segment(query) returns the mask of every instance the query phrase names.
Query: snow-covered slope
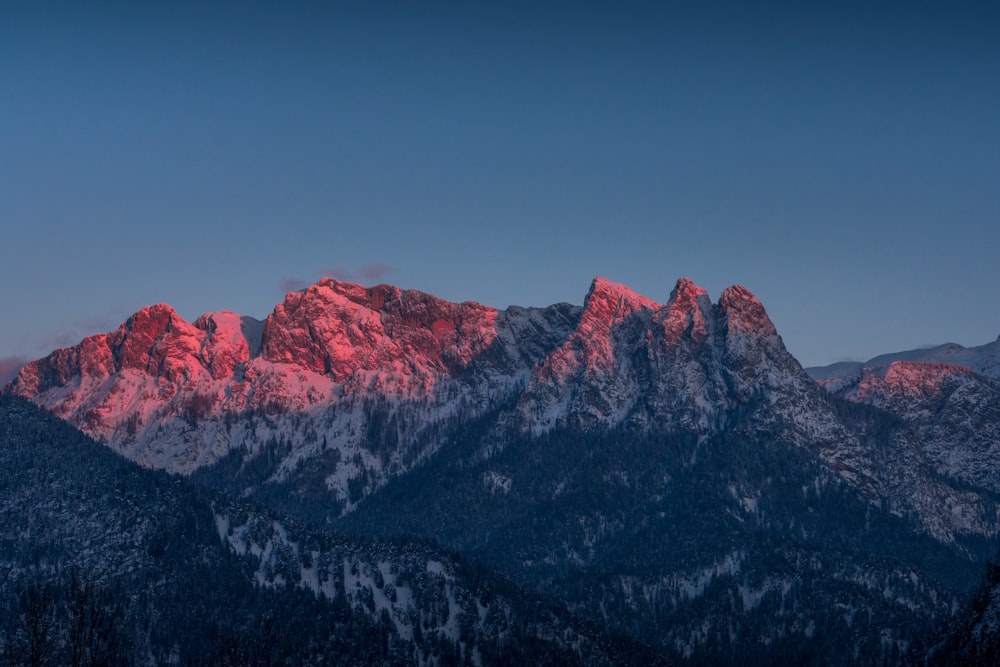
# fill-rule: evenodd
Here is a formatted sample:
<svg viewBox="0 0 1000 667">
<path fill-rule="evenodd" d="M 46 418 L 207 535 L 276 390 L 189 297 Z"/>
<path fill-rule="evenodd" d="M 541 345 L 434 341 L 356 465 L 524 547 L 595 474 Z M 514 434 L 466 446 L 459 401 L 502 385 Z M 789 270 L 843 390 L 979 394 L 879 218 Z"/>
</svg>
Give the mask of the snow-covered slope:
<svg viewBox="0 0 1000 667">
<path fill-rule="evenodd" d="M 906 426 L 906 442 L 923 456 L 934 471 L 978 488 L 1000 493 L 1000 384 L 959 365 L 929 362 L 895 361 L 883 365 L 866 367 L 853 377 L 827 383 L 826 388 L 835 394 L 853 402 L 873 405 L 897 416 Z"/>
<path fill-rule="evenodd" d="M 588 665 L 655 664 L 655 657 L 642 647 L 610 642 L 602 631 L 480 569 L 476 569 L 442 550 L 421 543 L 353 538 L 313 529 L 258 506 L 210 495 L 179 478 L 139 468 L 20 398 L 0 396 L 0 625 L 0 658 L 8 664 L 311 664 L 450 665 L 567 664 Z M 85 582 L 83 615 L 73 605 L 56 611 L 69 583 Z M 69 644 L 91 650 L 103 644 L 105 660 L 82 661 L 68 650 Z M 31 613 L 47 625 L 42 634 L 25 623 Z M 246 653 L 250 648 L 261 651 L 255 660 Z"/>
</svg>

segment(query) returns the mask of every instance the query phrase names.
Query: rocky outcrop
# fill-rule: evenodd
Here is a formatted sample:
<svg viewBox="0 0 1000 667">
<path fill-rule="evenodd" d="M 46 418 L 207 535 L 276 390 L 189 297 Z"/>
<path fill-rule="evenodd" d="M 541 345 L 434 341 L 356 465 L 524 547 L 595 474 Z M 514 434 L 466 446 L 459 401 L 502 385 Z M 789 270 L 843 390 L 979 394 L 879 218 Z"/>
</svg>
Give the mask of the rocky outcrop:
<svg viewBox="0 0 1000 667">
<path fill-rule="evenodd" d="M 906 425 L 908 440 L 938 473 L 1000 494 L 1000 393 L 1000 384 L 961 365 L 927 362 L 894 361 L 885 365 L 866 367 L 855 375 L 826 385 L 831 392 L 850 401 L 875 406 L 896 416 Z"/>
</svg>

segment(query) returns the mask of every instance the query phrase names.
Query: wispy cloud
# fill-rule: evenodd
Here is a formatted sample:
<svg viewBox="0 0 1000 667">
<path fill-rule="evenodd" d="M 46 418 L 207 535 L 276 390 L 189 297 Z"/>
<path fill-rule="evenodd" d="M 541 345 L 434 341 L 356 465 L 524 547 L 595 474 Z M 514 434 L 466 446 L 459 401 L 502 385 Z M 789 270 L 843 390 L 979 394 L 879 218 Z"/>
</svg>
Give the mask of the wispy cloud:
<svg viewBox="0 0 1000 667">
<path fill-rule="evenodd" d="M 282 293 L 287 293 L 301 290 L 308 286 L 307 282 L 303 280 L 295 278 L 285 278 L 279 282 L 279 287 Z"/>
<path fill-rule="evenodd" d="M 19 357 L 5 357 L 0 359 L 0 386 L 4 385 L 10 380 L 14 378 L 19 370 L 27 361 Z"/>
<path fill-rule="evenodd" d="M 370 283 L 381 281 L 385 276 L 393 272 L 393 268 L 386 263 L 377 262 L 364 265 L 353 271 L 339 265 L 331 268 L 323 268 L 315 272 L 314 275 L 340 281 Z M 302 290 L 313 283 L 302 279 L 289 277 L 280 281 L 279 288 L 284 293 Z"/>
<path fill-rule="evenodd" d="M 34 346 L 38 349 L 45 350 L 46 355 L 51 350 L 77 345 L 84 338 L 96 334 L 100 334 L 117 329 L 122 321 L 114 316 L 108 315 L 80 318 L 70 323 L 61 331 L 55 333 L 41 340 Z"/>
<path fill-rule="evenodd" d="M 46 350 L 69 347 L 81 341 L 83 337 L 76 334 L 75 330 L 71 331 L 66 331 L 54 334 L 44 339 L 39 343 L 39 347 Z"/>
<path fill-rule="evenodd" d="M 333 278 L 334 280 L 345 281 L 353 280 L 351 272 L 340 266 L 324 269 L 320 271 L 323 277 Z"/>
<path fill-rule="evenodd" d="M 374 263 L 361 266 L 356 273 L 359 278 L 367 282 L 379 281 L 393 271 L 392 267 L 383 263 Z"/>
</svg>

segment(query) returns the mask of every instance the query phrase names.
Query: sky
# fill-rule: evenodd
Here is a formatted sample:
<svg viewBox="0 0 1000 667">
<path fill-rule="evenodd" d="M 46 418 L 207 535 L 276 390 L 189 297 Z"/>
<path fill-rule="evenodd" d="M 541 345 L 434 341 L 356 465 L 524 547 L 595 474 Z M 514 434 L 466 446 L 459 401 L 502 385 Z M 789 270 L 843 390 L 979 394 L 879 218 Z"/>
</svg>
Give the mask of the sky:
<svg viewBox="0 0 1000 667">
<path fill-rule="evenodd" d="M 263 319 L 287 293 L 328 275 L 368 284 L 383 282 L 494 306 L 582 303 L 594 275 L 602 275 L 664 303 L 678 277 L 689 276 L 715 299 L 728 284 L 744 284 L 761 299 L 791 352 L 807 367 L 945 342 L 975 345 L 996 340 L 1000 326 L 1000 4 L 983 2 L 379 2 L 0 2 L 0 371 L 111 328 L 145 305 L 168 302 L 186 319 L 223 308 Z"/>
</svg>

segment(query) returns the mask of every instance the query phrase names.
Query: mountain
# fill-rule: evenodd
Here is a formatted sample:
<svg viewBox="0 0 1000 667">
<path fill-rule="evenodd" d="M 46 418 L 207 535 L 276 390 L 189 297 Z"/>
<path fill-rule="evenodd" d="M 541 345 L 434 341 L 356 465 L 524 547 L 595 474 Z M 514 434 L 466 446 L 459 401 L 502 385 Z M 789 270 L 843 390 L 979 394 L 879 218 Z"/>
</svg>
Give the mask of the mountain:
<svg viewBox="0 0 1000 667">
<path fill-rule="evenodd" d="M 340 664 L 507 664 L 511 661 L 568 664 L 644 664 L 657 658 L 639 645 L 611 637 L 502 579 L 425 544 L 353 538 L 316 530 L 262 508 L 199 490 L 179 477 L 143 469 L 123 459 L 22 399 L 0 396 L 0 657 L 15 664 L 70 663 L 86 652 L 94 664 L 273 664 L 290 660 L 297 664 L 320 660 Z"/>
<path fill-rule="evenodd" d="M 727 289 L 716 306 L 691 280 L 681 279 L 663 306 L 609 280 L 596 278 L 582 308 L 561 304 L 542 309 L 510 308 L 502 312 L 472 303 L 453 304 L 423 293 L 384 286 L 368 288 L 327 279 L 286 297 L 263 323 L 227 312 L 205 314 L 189 324 L 165 304 L 142 309 L 113 332 L 95 336 L 26 365 L 5 391 L 31 399 L 141 465 L 186 474 L 217 468 L 243 476 L 243 490 L 259 485 L 286 485 L 323 495 L 332 517 L 347 513 L 363 498 L 435 453 L 453 430 L 500 406 L 515 405 L 503 415 L 496 431 L 540 434 L 557 427 L 608 428 L 627 422 L 654 430 L 717 433 L 728 429 L 727 415 L 755 393 L 770 392 L 784 425 L 795 429 L 800 400 L 819 401 L 795 360 L 787 353 L 759 301 L 741 286 Z M 834 422 L 807 424 L 830 442 L 841 438 Z"/>
<path fill-rule="evenodd" d="M 1000 338 L 994 342 L 974 347 L 966 347 L 953 343 L 949 343 L 937 346 L 880 355 L 865 362 L 840 362 L 821 367 L 811 367 L 806 369 L 810 376 L 823 383 L 849 378 L 860 373 L 863 368 L 884 366 L 897 361 L 920 362 L 933 362 L 964 366 L 982 375 L 995 379 L 1000 379 Z"/>
<path fill-rule="evenodd" d="M 219 463 L 243 465 L 267 458 L 263 480 L 279 483 L 305 475 L 321 480 L 322 493 L 330 495 L 331 514 L 347 511 L 361 498 L 431 454 L 440 444 L 435 425 L 451 419 L 473 418 L 494 402 L 516 393 L 545 353 L 568 335 L 579 319 L 580 309 L 561 304 L 544 309 L 511 308 L 502 312 L 473 303 L 452 304 L 427 294 L 385 286 L 369 288 L 326 279 L 305 290 L 288 294 L 263 323 L 231 312 L 207 313 L 190 324 L 164 304 L 143 308 L 111 333 L 93 336 L 23 367 L 6 391 L 29 398 L 139 464 L 185 475 Z M 375 430 L 386 443 L 382 450 L 371 448 Z"/>
<path fill-rule="evenodd" d="M 867 664 L 897 661 L 927 638 L 973 589 L 1000 531 L 1000 492 L 993 449 L 1000 403 L 992 380 L 965 370 L 920 377 L 927 366 L 901 384 L 899 369 L 859 383 L 819 386 L 788 352 L 760 301 L 744 286 L 727 287 L 715 302 L 691 280 L 679 279 L 664 304 L 598 277 L 580 306 L 496 310 L 384 285 L 368 288 L 327 279 L 286 297 L 263 323 L 231 313 L 206 314 L 190 325 L 165 305 L 142 310 L 116 330 L 27 364 L 4 390 L 44 407 L 140 464 L 179 473 L 197 484 L 262 504 L 319 528 L 345 531 L 356 539 L 418 537 L 509 577 L 548 601 L 601 626 L 652 645 L 666 659 L 727 664 L 731 662 Z"/>
<path fill-rule="evenodd" d="M 703 291 L 683 279 L 662 307 L 619 286 L 597 282 L 588 296 L 579 328 L 534 371 L 521 398 L 480 433 L 476 424 L 456 435 L 450 457 L 438 457 L 390 484 L 339 522 L 350 531 L 422 534 L 502 571 L 610 627 L 655 639 L 655 645 L 672 658 L 727 663 L 739 658 L 774 663 L 837 659 L 846 664 L 899 660 L 969 590 L 997 532 L 998 498 L 993 487 L 942 479 L 917 437 L 895 414 L 875 408 L 863 410 L 825 393 L 787 352 L 759 301 L 743 287 L 729 288 L 714 305 Z"/>
<path fill-rule="evenodd" d="M 827 390 L 850 401 L 872 405 L 898 416 L 908 429 L 936 472 L 975 487 L 1000 493 L 1000 384 L 963 366 L 931 362 L 894 361 L 885 365 L 866 367 L 853 377 L 825 383 Z"/>
</svg>

